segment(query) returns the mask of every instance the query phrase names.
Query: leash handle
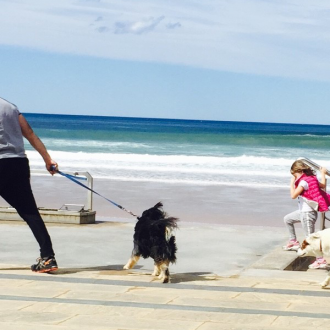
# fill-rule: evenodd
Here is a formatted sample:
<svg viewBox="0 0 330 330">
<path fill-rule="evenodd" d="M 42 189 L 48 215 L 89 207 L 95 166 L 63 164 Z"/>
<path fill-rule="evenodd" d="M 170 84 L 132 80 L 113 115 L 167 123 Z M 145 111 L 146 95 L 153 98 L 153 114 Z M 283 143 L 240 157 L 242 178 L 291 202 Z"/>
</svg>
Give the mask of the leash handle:
<svg viewBox="0 0 330 330">
<path fill-rule="evenodd" d="M 50 168 L 51 170 L 56 172 L 61 175 L 65 177 L 79 185 L 90 191 L 106 200 L 114 205 L 119 208 L 135 217 L 138 217 L 134 213 L 126 209 L 122 206 L 107 198 L 90 188 L 77 180 L 79 179 L 83 179 L 85 178 L 80 178 L 63 172 L 57 169 L 55 165 L 52 165 Z"/>
</svg>

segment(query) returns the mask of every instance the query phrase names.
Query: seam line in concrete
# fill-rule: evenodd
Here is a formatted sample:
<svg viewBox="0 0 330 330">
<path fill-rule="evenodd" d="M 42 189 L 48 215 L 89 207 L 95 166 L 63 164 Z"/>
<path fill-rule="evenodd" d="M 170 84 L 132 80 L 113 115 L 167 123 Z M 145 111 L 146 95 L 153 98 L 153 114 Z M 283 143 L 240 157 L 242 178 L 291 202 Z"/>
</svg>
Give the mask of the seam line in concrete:
<svg viewBox="0 0 330 330">
<path fill-rule="evenodd" d="M 144 282 L 133 281 L 117 280 L 94 279 L 82 278 L 67 278 L 49 274 L 43 274 L 42 276 L 30 275 L 6 274 L 0 274 L 0 279 L 29 280 L 47 282 L 57 282 L 81 284 L 107 285 L 114 286 L 152 287 L 164 289 L 169 288 L 183 290 L 192 290 L 211 291 L 228 292 L 251 293 L 260 293 L 279 294 L 303 296 L 320 297 L 330 297 L 328 290 L 318 291 L 295 290 L 291 289 L 276 289 L 249 287 L 218 286 L 205 286 L 197 284 L 196 285 L 178 284 L 174 284 L 168 283 L 168 284 Z"/>
<path fill-rule="evenodd" d="M 174 305 L 147 303 L 112 301 L 91 300 L 83 299 L 66 299 L 56 298 L 34 297 L 4 295 L 0 295 L 0 300 L 9 301 L 25 301 L 42 302 L 64 304 L 92 305 L 99 306 L 122 307 L 137 308 L 164 310 L 176 310 L 200 312 L 230 313 L 232 314 L 265 315 L 295 317 L 300 317 L 322 319 L 320 318 L 330 319 L 330 314 L 322 313 L 314 313 L 302 312 L 288 311 L 270 310 L 248 309 L 235 308 L 199 306 L 187 305 Z"/>
</svg>

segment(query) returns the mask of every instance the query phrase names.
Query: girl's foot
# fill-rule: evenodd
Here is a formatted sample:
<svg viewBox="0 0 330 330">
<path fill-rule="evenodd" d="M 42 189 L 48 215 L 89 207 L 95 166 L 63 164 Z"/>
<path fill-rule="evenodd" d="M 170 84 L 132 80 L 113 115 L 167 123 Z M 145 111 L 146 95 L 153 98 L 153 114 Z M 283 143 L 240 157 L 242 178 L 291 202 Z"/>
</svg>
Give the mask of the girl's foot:
<svg viewBox="0 0 330 330">
<path fill-rule="evenodd" d="M 314 263 L 310 264 L 308 268 L 311 269 L 326 269 L 327 267 L 327 261 L 325 259 L 321 258 L 317 258 Z"/>
<path fill-rule="evenodd" d="M 298 250 L 300 246 L 299 242 L 295 239 L 291 239 L 287 244 L 286 246 L 283 246 L 283 250 L 288 251 L 296 251 Z"/>
</svg>

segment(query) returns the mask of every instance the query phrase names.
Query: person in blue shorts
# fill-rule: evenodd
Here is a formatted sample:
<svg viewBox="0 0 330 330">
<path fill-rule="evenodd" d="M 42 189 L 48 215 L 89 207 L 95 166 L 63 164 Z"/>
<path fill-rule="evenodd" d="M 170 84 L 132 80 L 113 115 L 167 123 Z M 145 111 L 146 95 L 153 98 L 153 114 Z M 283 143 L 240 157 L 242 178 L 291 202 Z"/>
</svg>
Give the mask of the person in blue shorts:
<svg viewBox="0 0 330 330">
<path fill-rule="evenodd" d="M 0 97 L 0 196 L 10 205 L 15 208 L 20 216 L 29 226 L 40 247 L 40 256 L 37 260 L 37 263 L 31 266 L 31 270 L 35 272 L 45 273 L 57 270 L 58 268 L 54 253 L 50 236 L 38 210 L 33 194 L 30 183 L 30 171 L 29 162 L 25 152 L 23 136 L 25 137 L 33 147 L 42 157 L 45 163 L 47 170 L 53 175 L 58 167 L 57 163 L 53 161 L 43 143 L 34 132 L 24 117 L 15 105 Z"/>
</svg>

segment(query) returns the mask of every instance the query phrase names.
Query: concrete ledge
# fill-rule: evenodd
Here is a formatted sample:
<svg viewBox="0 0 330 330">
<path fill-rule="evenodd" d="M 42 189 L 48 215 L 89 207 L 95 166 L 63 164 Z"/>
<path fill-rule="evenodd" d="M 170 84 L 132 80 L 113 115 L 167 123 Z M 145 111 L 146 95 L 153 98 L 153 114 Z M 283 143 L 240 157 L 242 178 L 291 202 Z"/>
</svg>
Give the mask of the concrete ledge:
<svg viewBox="0 0 330 330">
<path fill-rule="evenodd" d="M 249 268 L 254 269 L 280 270 L 293 271 L 307 271 L 309 266 L 315 259 L 315 257 L 298 257 L 296 251 L 284 251 L 281 247 L 277 247 L 277 248 L 261 258 L 256 262 L 252 264 Z"/>
<path fill-rule="evenodd" d="M 278 247 L 272 251 L 258 260 L 258 261 L 252 264 L 249 268 L 260 269 L 278 270 L 282 270 L 287 269 L 289 265 L 291 265 L 297 258 L 297 253 L 293 251 L 285 251 L 280 247 Z"/>
<path fill-rule="evenodd" d="M 39 208 L 39 212 L 45 223 L 53 223 L 76 224 L 90 224 L 95 222 L 96 211 L 73 211 L 53 209 Z M 22 221 L 22 218 L 18 214 L 14 208 L 4 207 L 0 207 L 0 221 Z"/>
</svg>

